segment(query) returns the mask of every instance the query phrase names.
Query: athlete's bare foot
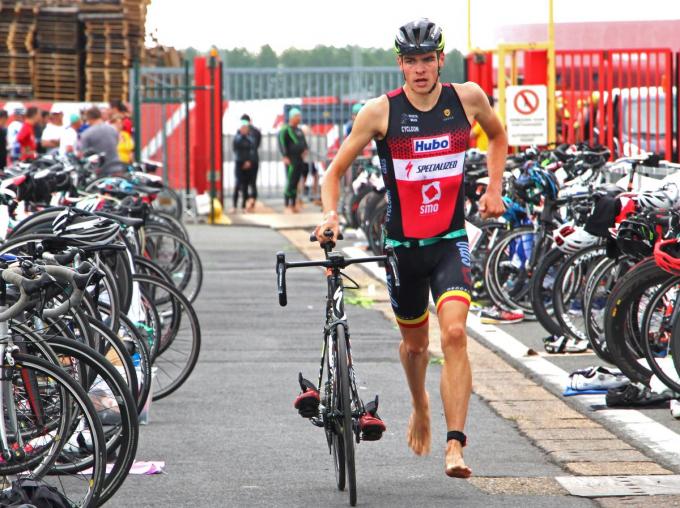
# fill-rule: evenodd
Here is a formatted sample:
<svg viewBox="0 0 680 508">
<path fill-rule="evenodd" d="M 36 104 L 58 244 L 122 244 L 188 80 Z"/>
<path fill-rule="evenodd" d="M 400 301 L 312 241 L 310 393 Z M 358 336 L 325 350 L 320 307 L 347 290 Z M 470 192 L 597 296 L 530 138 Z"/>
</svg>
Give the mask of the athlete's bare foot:
<svg viewBox="0 0 680 508">
<path fill-rule="evenodd" d="M 426 397 L 424 405 L 418 407 L 414 403 L 414 408 L 409 420 L 407 435 L 407 441 L 409 446 L 416 455 L 424 455 L 429 454 L 431 445 L 430 415 L 429 406 L 429 397 Z"/>
<path fill-rule="evenodd" d="M 462 446 L 459 441 L 451 440 L 447 444 L 447 449 L 445 459 L 445 472 L 449 477 L 460 478 L 469 478 L 472 474 L 472 470 L 467 466 L 465 464 L 462 453 Z"/>
</svg>

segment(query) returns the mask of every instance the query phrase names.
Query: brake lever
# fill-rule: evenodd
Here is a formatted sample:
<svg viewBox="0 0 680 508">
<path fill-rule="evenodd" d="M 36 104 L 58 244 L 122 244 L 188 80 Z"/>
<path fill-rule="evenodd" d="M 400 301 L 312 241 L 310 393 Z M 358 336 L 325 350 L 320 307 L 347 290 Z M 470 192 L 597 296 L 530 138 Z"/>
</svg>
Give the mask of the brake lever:
<svg viewBox="0 0 680 508">
<path fill-rule="evenodd" d="M 287 298 L 286 283 L 285 274 L 286 270 L 285 253 L 279 251 L 276 256 L 277 256 L 276 270 L 277 276 L 277 288 L 280 307 L 281 305 L 283 307 L 287 305 Z"/>
<path fill-rule="evenodd" d="M 394 279 L 394 284 L 395 288 L 400 287 L 400 282 L 394 250 L 394 248 L 388 245 L 385 249 L 387 260 L 390 266 Z"/>
</svg>

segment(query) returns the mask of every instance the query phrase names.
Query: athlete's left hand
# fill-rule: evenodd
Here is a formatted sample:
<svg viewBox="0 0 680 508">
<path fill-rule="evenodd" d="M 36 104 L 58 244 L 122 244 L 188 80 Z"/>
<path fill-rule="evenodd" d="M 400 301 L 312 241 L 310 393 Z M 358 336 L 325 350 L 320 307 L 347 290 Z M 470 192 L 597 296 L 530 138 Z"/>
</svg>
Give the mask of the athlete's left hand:
<svg viewBox="0 0 680 508">
<path fill-rule="evenodd" d="M 479 208 L 482 219 L 495 218 L 501 216 L 505 211 L 505 205 L 502 199 L 501 192 L 487 191 L 481 197 L 479 201 Z"/>
</svg>

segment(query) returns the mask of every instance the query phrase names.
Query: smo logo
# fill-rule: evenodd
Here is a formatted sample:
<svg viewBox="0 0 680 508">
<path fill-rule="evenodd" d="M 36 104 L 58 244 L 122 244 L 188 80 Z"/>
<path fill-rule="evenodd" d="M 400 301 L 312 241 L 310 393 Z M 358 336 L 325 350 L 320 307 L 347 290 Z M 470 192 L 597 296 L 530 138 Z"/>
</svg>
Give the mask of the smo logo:
<svg viewBox="0 0 680 508">
<path fill-rule="evenodd" d="M 441 197 L 441 189 L 439 180 L 423 185 L 421 189 L 422 197 L 422 204 L 420 207 L 420 214 L 423 215 L 437 213 L 439 208 L 439 201 Z"/>
<path fill-rule="evenodd" d="M 448 151 L 451 145 L 449 135 L 443 135 L 435 137 L 413 139 L 412 142 L 413 152 L 416 154 L 430 153 Z"/>
</svg>

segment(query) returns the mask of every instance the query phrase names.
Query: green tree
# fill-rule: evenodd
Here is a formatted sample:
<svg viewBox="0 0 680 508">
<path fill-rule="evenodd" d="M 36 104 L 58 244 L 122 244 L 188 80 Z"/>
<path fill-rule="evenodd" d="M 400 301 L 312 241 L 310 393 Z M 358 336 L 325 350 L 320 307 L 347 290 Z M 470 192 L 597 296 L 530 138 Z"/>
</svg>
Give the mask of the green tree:
<svg viewBox="0 0 680 508">
<path fill-rule="evenodd" d="M 256 59 L 257 67 L 277 67 L 279 63 L 279 58 L 275 51 L 268 44 L 261 47 L 260 51 Z"/>
</svg>

